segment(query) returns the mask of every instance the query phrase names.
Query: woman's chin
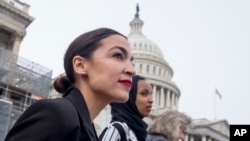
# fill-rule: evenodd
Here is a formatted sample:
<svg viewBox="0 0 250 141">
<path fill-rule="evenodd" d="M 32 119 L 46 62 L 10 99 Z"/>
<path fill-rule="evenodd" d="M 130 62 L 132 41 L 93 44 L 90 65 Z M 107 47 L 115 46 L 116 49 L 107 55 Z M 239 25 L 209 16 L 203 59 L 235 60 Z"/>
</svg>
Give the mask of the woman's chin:
<svg viewBox="0 0 250 141">
<path fill-rule="evenodd" d="M 117 99 L 116 98 L 114 102 L 120 103 L 124 103 L 128 101 L 129 97 L 128 95 L 124 96 L 126 95 L 119 97 Z"/>
</svg>

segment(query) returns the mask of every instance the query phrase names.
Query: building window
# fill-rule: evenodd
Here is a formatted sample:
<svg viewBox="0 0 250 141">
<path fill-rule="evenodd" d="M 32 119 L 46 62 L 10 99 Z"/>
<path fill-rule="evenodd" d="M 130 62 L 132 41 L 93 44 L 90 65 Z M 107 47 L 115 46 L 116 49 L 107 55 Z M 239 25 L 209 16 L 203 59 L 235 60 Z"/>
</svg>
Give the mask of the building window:
<svg viewBox="0 0 250 141">
<path fill-rule="evenodd" d="M 0 98 L 3 97 L 4 90 L 1 88 L 0 89 Z"/>
<path fill-rule="evenodd" d="M 140 64 L 139 71 L 141 74 L 142 70 L 142 64 Z"/>
<path fill-rule="evenodd" d="M 167 74 L 168 76 L 167 71 L 168 70 L 165 70 L 164 73 L 164 77 L 167 78 Z"/>
<path fill-rule="evenodd" d="M 147 65 L 147 73 L 149 73 L 149 65 Z"/>
<path fill-rule="evenodd" d="M 13 106 L 15 109 L 23 111 L 25 107 L 25 95 L 20 93 L 10 92 L 9 98 L 10 98 L 13 103 Z"/>
</svg>

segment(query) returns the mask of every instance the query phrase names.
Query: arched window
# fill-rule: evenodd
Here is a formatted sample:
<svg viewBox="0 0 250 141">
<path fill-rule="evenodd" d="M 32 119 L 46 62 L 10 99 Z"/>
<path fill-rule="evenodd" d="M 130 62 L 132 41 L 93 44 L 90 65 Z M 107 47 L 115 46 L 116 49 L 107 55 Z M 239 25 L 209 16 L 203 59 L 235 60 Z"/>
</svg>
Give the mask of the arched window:
<svg viewBox="0 0 250 141">
<path fill-rule="evenodd" d="M 135 50 L 137 50 L 137 47 L 135 42 L 134 45 Z"/>
</svg>

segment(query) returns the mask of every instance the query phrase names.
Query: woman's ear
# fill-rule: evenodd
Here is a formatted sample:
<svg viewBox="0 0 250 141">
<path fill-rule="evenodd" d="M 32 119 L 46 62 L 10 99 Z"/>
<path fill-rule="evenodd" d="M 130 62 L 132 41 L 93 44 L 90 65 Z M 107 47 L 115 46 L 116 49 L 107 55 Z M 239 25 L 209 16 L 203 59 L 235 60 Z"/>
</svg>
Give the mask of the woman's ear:
<svg viewBox="0 0 250 141">
<path fill-rule="evenodd" d="M 86 59 L 78 55 L 76 56 L 74 56 L 72 60 L 72 62 L 73 68 L 76 73 L 80 75 L 85 75 L 86 73 L 87 67 L 87 63 Z"/>
</svg>

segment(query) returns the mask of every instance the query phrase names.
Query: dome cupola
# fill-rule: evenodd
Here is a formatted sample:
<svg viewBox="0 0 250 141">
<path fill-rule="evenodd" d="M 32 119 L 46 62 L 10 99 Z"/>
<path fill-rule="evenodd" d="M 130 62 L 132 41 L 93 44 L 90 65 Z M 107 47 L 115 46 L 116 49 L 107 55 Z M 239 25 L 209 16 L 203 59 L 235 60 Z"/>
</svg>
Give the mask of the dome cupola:
<svg viewBox="0 0 250 141">
<path fill-rule="evenodd" d="M 130 23 L 130 28 L 131 30 L 129 35 L 128 36 L 129 41 L 132 47 L 133 52 L 135 53 L 139 53 L 141 52 L 149 54 L 155 56 L 158 60 L 162 60 L 163 62 L 164 58 L 161 49 L 152 41 L 144 36 L 142 32 L 142 27 L 144 23 L 143 22 L 140 18 L 139 15 L 139 7 L 137 3 L 136 9 L 136 13 L 134 18 Z"/>
</svg>

